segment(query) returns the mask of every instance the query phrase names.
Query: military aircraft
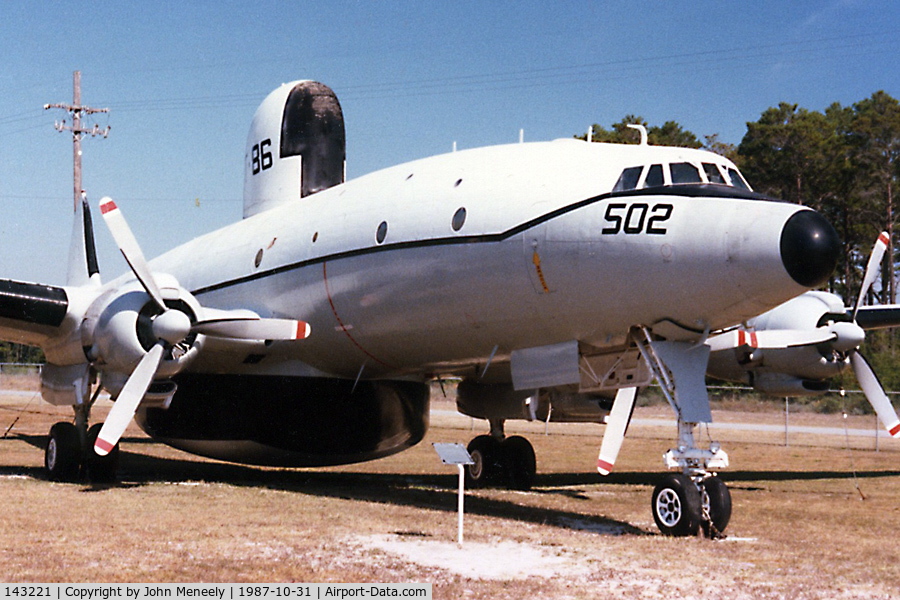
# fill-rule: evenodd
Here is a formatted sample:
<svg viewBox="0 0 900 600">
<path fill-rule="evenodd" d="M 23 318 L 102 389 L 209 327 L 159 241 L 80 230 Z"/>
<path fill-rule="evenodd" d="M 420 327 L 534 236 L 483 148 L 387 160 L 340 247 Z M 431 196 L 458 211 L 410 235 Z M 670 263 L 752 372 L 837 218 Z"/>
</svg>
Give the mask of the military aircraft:
<svg viewBox="0 0 900 600">
<path fill-rule="evenodd" d="M 473 481 L 502 480 L 522 488 L 531 485 L 535 472 L 535 453 L 524 437 L 503 435 L 504 420 L 523 417 L 573 421 L 609 419 L 597 468 L 608 472 L 615 461 L 638 388 L 658 377 L 677 415 L 678 443 L 666 456 L 674 472 L 655 489 L 651 507 L 662 532 L 677 536 L 724 529 L 731 513 L 730 494 L 714 471 L 728 464 L 720 447 L 698 448 L 693 430 L 712 419 L 704 383 L 711 333 L 731 327 L 827 281 L 835 265 L 840 243 L 834 230 L 818 212 L 753 193 L 732 161 L 701 150 L 648 145 L 615 145 L 569 139 L 471 149 L 410 162 L 345 181 L 345 132 L 341 106 L 332 90 L 318 82 L 302 81 L 280 86 L 264 99 L 252 121 L 246 145 L 243 220 L 188 242 L 148 262 L 115 201 L 104 197 L 99 210 L 132 271 L 110 282 L 100 282 L 88 202 L 77 206 L 67 286 L 0 280 L 0 338 L 42 347 L 48 360 L 41 377 L 44 400 L 74 407 L 74 423 L 58 422 L 51 430 L 44 460 L 52 480 L 115 477 L 119 439 L 132 416 L 150 437 L 189 452 L 239 463 L 308 467 L 372 460 L 404 450 L 422 440 L 428 426 L 430 381 L 458 376 L 458 407 L 463 413 L 489 419 L 491 434 L 473 439 Z M 104 424 L 90 424 L 91 407 L 102 388 L 116 401 Z"/>
<path fill-rule="evenodd" d="M 852 370 L 862 390 L 884 426 L 893 437 L 900 437 L 900 420 L 871 366 L 859 350 L 867 330 L 900 326 L 900 306 L 862 306 L 863 301 L 877 276 L 888 241 L 888 234 L 882 231 L 873 248 L 855 305 L 846 309 L 843 300 L 835 294 L 821 291 L 808 292 L 790 300 L 730 331 L 712 337 L 707 341 L 712 350 L 707 373 L 718 379 L 746 384 L 765 394 L 783 397 L 816 395 L 826 392 L 832 379 L 848 369 Z"/>
</svg>

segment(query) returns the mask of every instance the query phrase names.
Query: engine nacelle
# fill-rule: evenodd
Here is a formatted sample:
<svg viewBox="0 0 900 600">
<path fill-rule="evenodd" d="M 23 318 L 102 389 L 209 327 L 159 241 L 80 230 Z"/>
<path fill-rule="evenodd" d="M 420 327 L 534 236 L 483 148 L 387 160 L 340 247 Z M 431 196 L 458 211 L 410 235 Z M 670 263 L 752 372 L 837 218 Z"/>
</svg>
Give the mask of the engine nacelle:
<svg viewBox="0 0 900 600">
<path fill-rule="evenodd" d="M 340 184 L 345 180 L 345 131 L 342 111 L 336 95 L 327 85 L 311 81 L 301 81 L 283 85 L 269 94 L 256 111 L 248 134 L 245 157 L 244 206 L 243 214 L 245 218 L 274 207 Z"/>
<path fill-rule="evenodd" d="M 158 341 L 153 331 L 153 320 L 162 312 L 138 282 L 134 281 L 126 284 L 112 294 L 101 297 L 88 311 L 82 331 L 82 342 L 89 358 L 103 374 L 104 387 L 115 397 L 137 364 Z M 174 375 L 187 367 L 199 353 L 204 341 L 204 335 L 190 334 L 181 342 L 167 348 L 156 374 L 156 379 L 164 379 Z M 193 324 L 202 309 L 194 297 L 180 286 L 173 277 L 163 274 L 153 274 L 164 301 L 169 308 L 183 312 Z"/>
<path fill-rule="evenodd" d="M 518 419 L 533 420 L 537 417 L 531 407 L 537 407 L 538 395 L 538 390 L 514 390 L 511 384 L 501 383 L 479 383 L 468 380 L 462 380 L 457 387 L 457 408 L 460 413 L 476 418 L 485 419 Z"/>
<path fill-rule="evenodd" d="M 138 424 L 151 436 L 165 443 L 192 453 L 238 463 L 278 466 L 306 467 L 344 464 L 376 459 L 399 452 L 420 442 L 427 430 L 429 415 L 429 386 L 419 382 L 399 381 L 358 381 L 327 378 L 184 373 L 173 378 L 179 386 L 167 410 L 141 405 L 137 415 Z"/>
<path fill-rule="evenodd" d="M 841 374 L 850 365 L 846 351 L 857 346 L 863 340 L 863 332 L 857 325 L 850 322 L 840 297 L 827 292 L 808 292 L 783 304 L 752 320 L 749 324 L 757 331 L 789 330 L 812 331 L 825 328 L 836 338 L 826 343 L 785 348 L 754 348 L 742 347 L 719 350 L 711 353 L 707 373 L 716 379 L 753 385 L 758 391 L 777 396 L 807 395 L 820 393 L 828 387 L 826 381 Z"/>
<path fill-rule="evenodd" d="M 811 330 L 821 325 L 828 315 L 832 315 L 836 321 L 846 317 L 846 310 L 839 296 L 830 293 L 813 291 L 802 294 L 755 318 L 749 323 L 757 330 L 793 329 L 804 330 Z"/>
<path fill-rule="evenodd" d="M 763 373 L 756 376 L 753 383 L 756 390 L 771 396 L 788 397 L 808 396 L 819 395 L 827 391 L 829 382 L 825 380 L 807 380 L 778 373 Z"/>
<path fill-rule="evenodd" d="M 562 390 L 514 390 L 511 384 L 484 384 L 464 379 L 457 387 L 457 408 L 461 413 L 471 417 L 492 420 L 516 420 L 561 422 L 570 423 L 594 422 L 601 423 L 610 411 L 613 399 L 601 395 L 570 392 Z"/>
</svg>

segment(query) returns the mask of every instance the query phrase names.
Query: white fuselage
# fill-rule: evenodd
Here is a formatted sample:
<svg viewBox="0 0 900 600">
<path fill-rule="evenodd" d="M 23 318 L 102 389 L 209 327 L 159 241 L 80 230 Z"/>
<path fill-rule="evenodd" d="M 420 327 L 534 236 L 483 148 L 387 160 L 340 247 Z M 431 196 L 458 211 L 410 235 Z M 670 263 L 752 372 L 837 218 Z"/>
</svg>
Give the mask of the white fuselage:
<svg viewBox="0 0 900 600">
<path fill-rule="evenodd" d="M 439 156 L 393 167 L 281 205 L 187 243 L 151 262 L 153 270 L 172 274 L 207 307 L 252 309 L 264 316 L 299 318 L 311 323 L 312 335 L 307 340 L 221 353 L 211 344 L 192 370 L 355 377 L 420 376 L 452 372 L 493 359 L 502 363 L 512 350 L 572 340 L 598 347 L 621 344 L 632 325 L 653 325 L 665 319 L 697 333 L 740 323 L 804 291 L 783 268 L 779 244 L 785 222 L 802 208 L 796 205 L 735 197 L 693 197 L 677 194 L 678 185 L 609 197 L 618 176 L 627 166 L 701 159 L 709 153 L 677 148 L 599 144 L 564 141 L 492 147 Z M 243 364 L 249 353 L 266 357 Z"/>
</svg>

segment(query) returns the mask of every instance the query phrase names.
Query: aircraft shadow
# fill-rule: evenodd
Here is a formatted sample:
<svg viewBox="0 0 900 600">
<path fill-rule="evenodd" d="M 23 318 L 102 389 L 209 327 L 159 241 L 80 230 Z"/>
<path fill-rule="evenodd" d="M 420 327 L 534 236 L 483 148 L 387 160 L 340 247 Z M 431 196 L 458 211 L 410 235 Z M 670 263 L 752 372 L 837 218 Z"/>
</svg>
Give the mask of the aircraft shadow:
<svg viewBox="0 0 900 600">
<path fill-rule="evenodd" d="M 718 474 L 726 483 L 747 482 L 786 481 L 805 481 L 816 480 L 866 478 L 874 479 L 879 478 L 900 477 L 900 470 L 838 471 L 823 470 L 811 471 L 760 471 L 743 470 L 739 471 L 724 471 Z M 663 472 L 615 472 L 605 477 L 594 473 L 585 472 L 581 473 L 566 473 L 538 474 L 535 485 L 545 488 L 552 488 L 583 485 L 638 485 L 655 486 L 667 474 Z M 546 493 L 555 493 L 552 489 Z"/>
<path fill-rule="evenodd" d="M 339 472 L 325 470 L 267 469 L 226 463 L 155 457 L 144 454 L 122 451 L 120 455 L 120 483 L 108 484 L 81 483 L 83 493 L 102 493 L 110 489 L 137 488 L 155 482 L 179 482 L 200 481 L 250 487 L 258 487 L 307 495 L 412 507 L 453 513 L 457 511 L 458 475 L 454 472 L 446 474 L 423 474 Z M 585 531 L 601 535 L 657 535 L 622 521 L 578 512 L 522 505 L 511 501 L 468 494 L 466 498 L 466 514 L 516 520 L 525 523 L 552 525 L 563 529 Z M 0 467 L 0 476 L 18 475 L 36 479 L 47 479 L 44 469 L 35 467 L 8 467 Z M 43 450 L 46 436 L 17 436 L 21 440 Z"/>
</svg>

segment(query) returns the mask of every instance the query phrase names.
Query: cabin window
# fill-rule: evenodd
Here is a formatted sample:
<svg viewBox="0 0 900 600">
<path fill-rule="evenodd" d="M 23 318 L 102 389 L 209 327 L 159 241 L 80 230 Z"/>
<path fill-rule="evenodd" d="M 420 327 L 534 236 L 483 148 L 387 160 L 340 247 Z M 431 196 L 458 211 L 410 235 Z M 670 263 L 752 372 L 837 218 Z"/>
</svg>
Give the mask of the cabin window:
<svg viewBox="0 0 900 600">
<path fill-rule="evenodd" d="M 624 169 L 614 187 L 612 191 L 617 192 L 632 190 L 636 188 L 643 168 L 642 166 L 637 166 Z"/>
<path fill-rule="evenodd" d="M 702 165 L 709 183 L 714 184 L 720 184 L 727 185 L 726 181 L 717 165 L 713 163 L 703 163 Z"/>
<path fill-rule="evenodd" d="M 728 174 L 733 186 L 736 187 L 748 190 L 751 190 L 749 186 L 738 171 L 732 168 L 728 168 Z"/>
<path fill-rule="evenodd" d="M 386 237 L 388 227 L 387 223 L 383 220 L 378 227 L 376 233 L 376 240 L 378 244 L 383 243 Z"/>
<path fill-rule="evenodd" d="M 663 186 L 664 184 L 664 178 L 662 164 L 654 164 L 649 168 L 643 187 L 648 188 Z"/>
<path fill-rule="evenodd" d="M 464 207 L 460 207 L 454 214 L 452 218 L 451 224 L 453 231 L 458 231 L 462 228 L 465 223 L 467 212 Z"/>
<path fill-rule="evenodd" d="M 695 165 L 687 162 L 683 162 L 681 163 L 674 163 L 670 164 L 672 183 L 675 184 L 682 184 L 701 183 L 702 181 L 699 170 Z"/>
</svg>

